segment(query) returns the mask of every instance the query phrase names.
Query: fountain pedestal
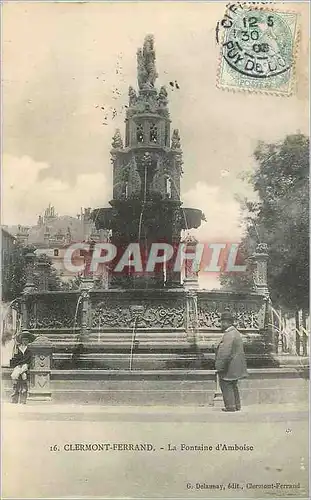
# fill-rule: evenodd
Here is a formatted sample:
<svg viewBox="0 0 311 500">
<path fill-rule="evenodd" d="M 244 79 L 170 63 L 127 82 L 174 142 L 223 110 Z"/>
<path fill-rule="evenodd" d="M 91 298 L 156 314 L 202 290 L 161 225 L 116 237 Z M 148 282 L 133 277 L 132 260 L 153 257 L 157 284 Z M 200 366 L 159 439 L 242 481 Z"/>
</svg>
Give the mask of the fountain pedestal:
<svg viewBox="0 0 311 500">
<path fill-rule="evenodd" d="M 32 368 L 30 372 L 30 382 L 29 399 L 39 401 L 50 401 L 52 397 L 51 387 L 50 383 L 51 371 L 52 366 L 51 365 L 53 345 L 47 337 L 41 335 L 36 338 L 36 340 L 30 344 L 30 348 L 33 355 Z"/>
</svg>

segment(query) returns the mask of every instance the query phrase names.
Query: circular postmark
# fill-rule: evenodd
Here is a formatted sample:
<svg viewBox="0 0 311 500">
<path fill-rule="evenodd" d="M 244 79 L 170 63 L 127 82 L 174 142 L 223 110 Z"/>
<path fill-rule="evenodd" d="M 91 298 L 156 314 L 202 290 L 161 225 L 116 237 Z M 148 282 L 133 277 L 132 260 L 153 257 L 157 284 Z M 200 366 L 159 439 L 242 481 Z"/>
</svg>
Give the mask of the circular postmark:
<svg viewBox="0 0 311 500">
<path fill-rule="evenodd" d="M 290 70 L 293 62 L 293 44 L 292 33 L 290 28 L 281 12 L 268 11 L 262 10 L 246 10 L 242 9 L 236 16 L 230 27 L 226 30 L 222 50 L 223 57 L 229 66 L 241 74 L 253 78 L 265 78 L 274 77 L 282 74 Z"/>
</svg>

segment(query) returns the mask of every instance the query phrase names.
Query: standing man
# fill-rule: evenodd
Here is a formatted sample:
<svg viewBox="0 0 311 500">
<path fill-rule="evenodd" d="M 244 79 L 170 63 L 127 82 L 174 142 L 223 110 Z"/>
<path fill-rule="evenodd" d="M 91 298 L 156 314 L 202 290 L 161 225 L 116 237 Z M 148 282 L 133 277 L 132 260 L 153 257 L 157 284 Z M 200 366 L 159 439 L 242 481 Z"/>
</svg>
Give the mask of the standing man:
<svg viewBox="0 0 311 500">
<path fill-rule="evenodd" d="M 233 325 L 233 315 L 227 310 L 221 314 L 221 328 L 224 333 L 221 341 L 216 351 L 215 363 L 215 367 L 218 374 L 225 407 L 221 410 L 229 412 L 240 411 L 241 405 L 238 387 L 238 380 L 248 376 L 242 337 L 239 331 Z"/>
</svg>

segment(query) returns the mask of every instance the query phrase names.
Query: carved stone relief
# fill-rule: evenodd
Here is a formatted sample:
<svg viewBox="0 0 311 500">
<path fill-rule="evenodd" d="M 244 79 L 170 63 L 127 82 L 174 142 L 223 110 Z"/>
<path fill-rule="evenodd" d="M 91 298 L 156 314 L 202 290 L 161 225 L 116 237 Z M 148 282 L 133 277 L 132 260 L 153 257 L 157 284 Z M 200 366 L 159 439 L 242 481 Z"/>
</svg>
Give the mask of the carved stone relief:
<svg viewBox="0 0 311 500">
<path fill-rule="evenodd" d="M 137 317 L 133 312 L 131 306 L 132 304 L 128 302 L 121 303 L 113 302 L 99 302 L 94 306 L 92 313 L 92 328 L 105 328 L 109 327 L 116 328 L 133 328 L 136 320 L 136 326 L 139 328 L 180 328 L 184 326 L 184 307 L 182 302 L 173 302 L 163 301 L 162 303 L 158 302 L 150 303 L 144 302 L 138 302 L 144 306 L 144 311 Z"/>
<path fill-rule="evenodd" d="M 32 329 L 49 328 L 53 329 L 66 328 L 74 327 L 74 322 L 76 303 L 76 299 L 69 301 L 67 297 L 60 300 L 46 296 L 44 301 L 40 300 L 28 310 L 28 327 Z M 80 326 L 80 317 L 79 313 L 76 319 L 75 326 Z"/>
<path fill-rule="evenodd" d="M 220 321 L 221 313 L 225 308 L 229 308 L 232 312 L 234 316 L 236 325 L 238 329 L 257 330 L 261 327 L 260 324 L 262 319 L 260 315 L 262 307 L 261 303 L 251 302 L 246 303 L 240 302 L 227 302 L 200 300 L 198 303 L 198 320 L 199 328 L 214 329 L 220 329 L 221 325 Z"/>
</svg>

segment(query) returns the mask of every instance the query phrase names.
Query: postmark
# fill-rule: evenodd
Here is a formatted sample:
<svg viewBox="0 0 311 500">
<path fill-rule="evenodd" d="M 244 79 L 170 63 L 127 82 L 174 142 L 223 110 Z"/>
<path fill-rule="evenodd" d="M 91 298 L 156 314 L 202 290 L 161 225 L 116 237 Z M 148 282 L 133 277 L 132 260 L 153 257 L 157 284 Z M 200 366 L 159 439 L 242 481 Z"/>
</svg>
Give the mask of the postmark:
<svg viewBox="0 0 311 500">
<path fill-rule="evenodd" d="M 227 89 L 274 93 L 282 95 L 288 95 L 292 93 L 294 77 L 295 55 L 298 39 L 298 13 L 237 5 L 236 8 L 229 8 L 221 23 L 222 30 L 220 60 L 218 79 L 218 87 Z"/>
</svg>

